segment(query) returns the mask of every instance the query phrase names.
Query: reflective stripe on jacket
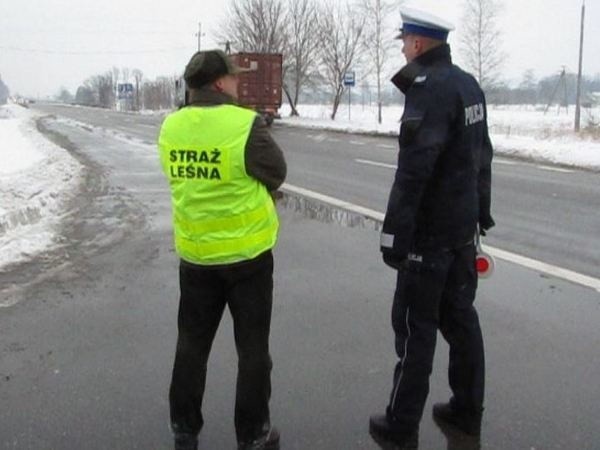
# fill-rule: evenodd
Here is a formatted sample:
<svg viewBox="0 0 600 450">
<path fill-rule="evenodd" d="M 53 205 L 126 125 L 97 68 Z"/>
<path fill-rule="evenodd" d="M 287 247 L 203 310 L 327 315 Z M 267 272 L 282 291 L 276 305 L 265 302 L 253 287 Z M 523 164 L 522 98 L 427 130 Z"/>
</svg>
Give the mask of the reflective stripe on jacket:
<svg viewBox="0 0 600 450">
<path fill-rule="evenodd" d="M 162 124 L 159 139 L 160 162 L 171 187 L 175 244 L 178 255 L 183 259 L 194 264 L 205 265 L 229 264 L 251 259 L 272 248 L 277 241 L 278 220 L 273 201 L 265 185 L 247 174 L 244 155 L 246 144 L 256 113 L 233 105 L 222 105 L 211 107 L 187 107 L 169 115 Z"/>
</svg>

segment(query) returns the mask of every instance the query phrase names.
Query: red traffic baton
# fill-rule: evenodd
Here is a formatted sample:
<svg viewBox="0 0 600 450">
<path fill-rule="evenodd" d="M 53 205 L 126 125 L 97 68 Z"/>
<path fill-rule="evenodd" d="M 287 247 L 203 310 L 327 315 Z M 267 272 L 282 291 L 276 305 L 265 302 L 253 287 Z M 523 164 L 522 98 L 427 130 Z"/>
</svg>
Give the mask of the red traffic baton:
<svg viewBox="0 0 600 450">
<path fill-rule="evenodd" d="M 475 237 L 476 255 L 475 264 L 477 273 L 479 278 L 484 279 L 491 277 L 494 271 L 495 267 L 495 261 L 493 257 L 482 249 L 481 241 L 481 237 L 478 229 Z"/>
</svg>

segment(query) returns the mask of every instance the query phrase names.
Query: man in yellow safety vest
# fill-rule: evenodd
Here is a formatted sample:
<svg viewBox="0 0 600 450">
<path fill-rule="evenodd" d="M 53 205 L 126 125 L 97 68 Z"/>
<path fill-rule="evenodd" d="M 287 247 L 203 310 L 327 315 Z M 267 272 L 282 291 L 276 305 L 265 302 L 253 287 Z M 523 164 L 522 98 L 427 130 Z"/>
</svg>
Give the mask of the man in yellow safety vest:
<svg viewBox="0 0 600 450">
<path fill-rule="evenodd" d="M 271 391 L 270 375 L 272 364 L 269 352 L 269 339 L 273 284 L 273 262 L 272 249 L 276 243 L 279 223 L 271 193 L 283 183 L 286 175 L 286 165 L 282 152 L 270 135 L 262 118 L 253 111 L 236 105 L 239 68 L 221 50 L 195 52 L 186 67 L 184 77 L 189 92 L 189 104 L 166 117 L 162 125 L 159 138 L 160 161 L 171 190 L 175 247 L 180 260 L 179 272 L 180 296 L 178 319 L 178 339 L 169 397 L 171 420 L 176 449 L 197 449 L 197 436 L 204 424 L 201 409 L 205 386 L 207 362 L 212 343 L 226 304 L 231 312 L 239 361 L 235 410 L 236 437 L 240 449 L 279 449 L 279 432 L 270 424 L 269 403 Z"/>
</svg>

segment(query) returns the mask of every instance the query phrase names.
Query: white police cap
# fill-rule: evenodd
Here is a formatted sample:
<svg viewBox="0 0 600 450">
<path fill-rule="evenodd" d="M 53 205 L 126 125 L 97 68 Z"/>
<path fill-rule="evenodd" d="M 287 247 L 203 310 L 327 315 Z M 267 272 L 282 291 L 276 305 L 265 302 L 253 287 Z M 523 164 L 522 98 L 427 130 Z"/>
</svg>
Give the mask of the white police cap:
<svg viewBox="0 0 600 450">
<path fill-rule="evenodd" d="M 432 14 L 419 10 L 408 8 L 401 8 L 402 27 L 400 29 L 400 33 L 396 39 L 400 39 L 406 34 L 414 34 L 429 37 L 437 40 L 446 41 L 450 31 L 454 30 L 454 25 Z"/>
</svg>

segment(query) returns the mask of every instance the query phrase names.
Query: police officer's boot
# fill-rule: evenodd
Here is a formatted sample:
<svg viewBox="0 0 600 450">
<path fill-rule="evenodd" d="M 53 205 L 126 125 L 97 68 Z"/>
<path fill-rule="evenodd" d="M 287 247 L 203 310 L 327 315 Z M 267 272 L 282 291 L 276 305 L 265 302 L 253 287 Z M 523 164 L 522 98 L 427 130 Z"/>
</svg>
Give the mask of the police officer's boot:
<svg viewBox="0 0 600 450">
<path fill-rule="evenodd" d="M 196 435 L 185 433 L 175 433 L 174 437 L 175 439 L 175 450 L 197 450 L 198 444 L 198 440 Z"/>
<path fill-rule="evenodd" d="M 280 435 L 278 429 L 274 427 L 270 427 L 268 431 L 259 437 L 251 441 L 238 443 L 238 450 L 279 450 Z"/>
<path fill-rule="evenodd" d="M 409 450 L 418 448 L 418 427 L 407 428 L 392 420 L 388 419 L 387 415 L 383 414 L 379 414 L 370 416 L 369 427 L 370 434 L 377 443 L 382 445 L 387 442 L 395 444 L 394 448 L 400 450 Z"/>
<path fill-rule="evenodd" d="M 438 403 L 433 406 L 433 416 L 435 420 L 450 425 L 471 436 L 479 436 L 481 431 L 482 412 L 480 411 L 476 412 L 457 408 L 450 402 L 447 403 Z"/>
</svg>

